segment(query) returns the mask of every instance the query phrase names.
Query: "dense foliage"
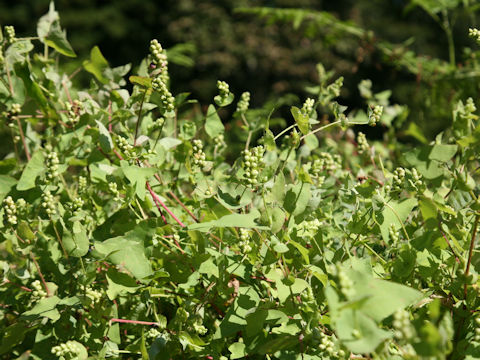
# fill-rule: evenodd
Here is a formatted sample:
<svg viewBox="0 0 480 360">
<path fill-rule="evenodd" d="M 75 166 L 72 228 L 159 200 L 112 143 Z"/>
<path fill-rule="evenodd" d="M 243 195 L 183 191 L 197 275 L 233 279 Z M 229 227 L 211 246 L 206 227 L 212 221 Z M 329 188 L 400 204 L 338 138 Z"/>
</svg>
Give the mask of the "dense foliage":
<svg viewBox="0 0 480 360">
<path fill-rule="evenodd" d="M 396 133 L 409 115 L 406 107 L 390 103 L 390 91 L 375 92 L 369 79 L 359 82 L 357 96 L 364 104 L 359 108 L 349 108 L 338 102 L 344 80 L 317 64 L 317 82 L 307 87 L 311 97 L 288 109 L 295 123 L 274 134 L 270 125 L 285 123 L 274 116 L 271 106 L 250 108 L 255 93 L 233 94 L 226 81 L 217 81 L 217 94 L 208 106 L 202 106 L 187 93 L 172 94 L 168 55 L 157 40 L 151 40 L 148 56 L 126 83 L 130 65 L 112 68 L 96 46 L 80 69 L 91 77 L 90 87 L 80 88 L 71 83 L 78 72 L 64 73 L 63 63 L 76 56 L 61 27 L 54 6 L 39 20 L 36 38 L 18 38 L 13 26 L 6 26 L 0 36 L 0 99 L 4 144 L 13 148 L 0 162 L 1 235 L 0 356 L 6 359 L 97 359 L 110 358 L 175 359 L 349 359 L 480 359 L 480 304 L 477 272 L 480 264 L 476 243 L 480 206 L 479 174 L 480 130 L 475 102 L 470 97 L 459 100 L 451 110 L 452 126 L 429 143 L 415 127 L 409 130 L 423 144 L 413 147 L 398 142 Z M 383 141 L 370 141 L 362 131 L 372 125 L 384 129 Z M 480 31 L 471 29 L 471 38 L 480 41 Z M 232 119 L 220 119 L 231 112 Z"/>
</svg>

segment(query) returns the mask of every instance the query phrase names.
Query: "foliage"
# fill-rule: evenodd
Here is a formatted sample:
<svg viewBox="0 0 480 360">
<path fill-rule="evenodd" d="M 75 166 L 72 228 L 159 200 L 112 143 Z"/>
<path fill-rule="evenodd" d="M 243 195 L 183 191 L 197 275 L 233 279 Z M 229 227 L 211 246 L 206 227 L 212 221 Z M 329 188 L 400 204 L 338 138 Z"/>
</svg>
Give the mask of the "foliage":
<svg viewBox="0 0 480 360">
<path fill-rule="evenodd" d="M 150 53 L 129 80 L 132 91 L 126 89 L 130 65 L 111 67 L 97 46 L 93 48 L 82 69 L 92 78 L 88 88 L 77 87 L 60 64 L 75 56 L 52 5 L 47 15 L 39 20 L 38 39 L 19 38 L 11 26 L 1 36 L 0 94 L 3 127 L 10 132 L 13 151 L 0 161 L 1 238 L 0 354 L 3 358 L 66 359 L 140 358 L 145 359 L 239 359 L 343 359 L 352 358 L 401 359 L 475 359 L 480 357 L 478 258 L 476 239 L 480 208 L 478 179 L 480 139 L 476 106 L 471 98 L 458 101 L 452 111 L 452 126 L 429 143 L 418 130 L 411 130 L 424 144 L 412 148 L 397 141 L 396 130 L 407 118 L 406 108 L 389 102 L 390 92 L 375 93 L 368 79 L 358 84 L 364 109 L 352 109 L 337 102 L 344 81 L 318 64 L 318 83 L 308 89 L 311 95 L 302 105 L 289 108 L 295 123 L 274 135 L 271 107 L 249 108 L 255 93 L 236 96 L 225 81 L 217 81 L 218 93 L 204 110 L 188 93 L 172 93 L 167 54 L 156 40 L 151 41 Z M 385 140 L 370 143 L 364 133 L 355 138 L 351 125 L 385 127 Z M 221 117 L 228 108 L 235 108 L 230 122 Z"/>
</svg>

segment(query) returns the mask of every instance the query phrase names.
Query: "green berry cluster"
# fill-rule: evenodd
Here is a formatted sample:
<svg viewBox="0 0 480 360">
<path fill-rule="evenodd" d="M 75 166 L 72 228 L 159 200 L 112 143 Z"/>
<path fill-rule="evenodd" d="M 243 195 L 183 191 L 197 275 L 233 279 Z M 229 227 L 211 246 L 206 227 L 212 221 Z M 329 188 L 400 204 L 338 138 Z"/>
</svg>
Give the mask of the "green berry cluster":
<svg viewBox="0 0 480 360">
<path fill-rule="evenodd" d="M 265 151 L 264 147 L 260 145 L 251 149 L 247 149 L 243 151 L 243 165 L 245 173 L 245 177 L 249 186 L 257 185 L 260 181 L 258 180 L 264 180 L 259 178 L 259 176 L 262 170 L 264 165 L 263 156 Z"/>
<path fill-rule="evenodd" d="M 412 339 L 415 335 L 415 331 L 410 321 L 410 314 L 406 310 L 403 309 L 396 311 L 394 315 L 393 326 L 395 330 L 395 337 L 398 339 L 407 340 Z"/>
<path fill-rule="evenodd" d="M 49 182 L 58 178 L 59 175 L 58 170 L 59 159 L 57 153 L 53 151 L 48 151 L 46 155 L 45 164 L 47 169 L 46 174 L 47 179 Z"/>
<path fill-rule="evenodd" d="M 42 196 L 42 206 L 45 210 L 47 214 L 47 215 L 51 216 L 55 214 L 56 212 L 55 200 L 54 197 L 49 190 L 45 190 L 45 191 Z"/>
<path fill-rule="evenodd" d="M 161 336 L 163 334 L 156 328 L 151 328 L 147 333 L 146 331 L 145 337 L 151 339 L 155 339 Z"/>
<path fill-rule="evenodd" d="M 120 150 L 126 157 L 131 159 L 135 157 L 135 153 L 133 145 L 130 144 L 127 139 L 121 136 L 117 136 L 116 141 L 117 145 Z"/>
<path fill-rule="evenodd" d="M 68 355 L 74 354 L 78 354 L 81 350 L 81 349 L 77 343 L 73 341 L 68 341 L 65 343 L 63 343 L 57 346 L 52 347 L 51 352 L 55 355 L 59 357 L 64 357 Z"/>
<path fill-rule="evenodd" d="M 5 32 L 5 36 L 7 44 L 11 44 L 11 43 L 15 42 L 15 30 L 13 26 L 5 26 L 4 28 Z"/>
<path fill-rule="evenodd" d="M 340 158 L 339 160 L 338 156 L 334 157 L 330 153 L 324 152 L 319 153 L 319 158 L 314 160 L 312 167 L 312 171 L 315 176 L 317 176 L 324 172 L 332 172 L 336 170 L 339 166 Z"/>
<path fill-rule="evenodd" d="M 475 28 L 469 28 L 469 36 L 475 39 L 476 41 L 480 43 L 480 30 L 479 30 Z"/>
<path fill-rule="evenodd" d="M 475 330 L 474 341 L 479 342 L 480 342 L 480 317 L 475 317 Z"/>
<path fill-rule="evenodd" d="M 114 196 L 113 200 L 117 202 L 121 202 L 122 200 L 120 193 L 118 189 L 117 183 L 111 182 L 107 185 L 109 186 L 109 190 Z"/>
<path fill-rule="evenodd" d="M 383 113 L 383 106 L 379 105 L 375 105 L 375 106 L 369 108 L 369 115 L 368 113 L 369 121 L 369 125 L 371 126 L 375 126 L 380 120 Z"/>
<path fill-rule="evenodd" d="M 343 269 L 339 268 L 337 268 L 337 272 L 339 281 L 340 289 L 341 293 L 348 299 L 349 298 L 355 294 L 355 291 L 353 282 L 348 276 Z"/>
<path fill-rule="evenodd" d="M 193 164 L 201 168 L 203 168 L 206 164 L 206 156 L 203 150 L 203 143 L 200 139 L 197 139 L 193 140 Z"/>
<path fill-rule="evenodd" d="M 239 102 L 238 100 L 236 111 L 240 113 L 244 113 L 248 110 L 250 102 L 250 93 L 248 92 L 243 92 L 241 95 Z M 228 86 L 227 84 L 227 88 L 228 90 Z"/>
<path fill-rule="evenodd" d="M 104 295 L 105 294 L 101 291 L 93 289 L 91 286 L 82 286 L 82 290 L 85 292 L 85 296 L 87 297 L 95 304 L 100 302 Z"/>
<path fill-rule="evenodd" d="M 403 190 L 406 175 L 406 171 L 403 167 L 399 167 L 394 170 L 392 181 L 393 181 L 393 190 L 398 191 Z"/>
<path fill-rule="evenodd" d="M 359 132 L 357 136 L 357 143 L 358 153 L 361 154 L 368 154 L 370 150 L 370 145 L 369 145 L 367 140 L 365 134 L 361 132 Z"/>
<path fill-rule="evenodd" d="M 67 111 L 67 115 L 68 121 L 71 124 L 75 124 L 79 121 L 81 113 L 83 109 L 83 104 L 78 100 L 73 100 L 73 102 L 67 102 L 65 103 L 65 107 Z"/>
<path fill-rule="evenodd" d="M 303 105 L 301 110 L 302 114 L 306 116 L 310 116 L 313 111 L 315 102 L 315 100 L 311 98 L 307 98 Z"/>
<path fill-rule="evenodd" d="M 400 238 L 400 234 L 399 230 L 396 229 L 395 224 L 390 224 L 389 229 L 389 234 L 390 240 L 393 244 L 394 243 L 398 242 Z"/>
<path fill-rule="evenodd" d="M 306 237 L 313 238 L 317 233 L 320 228 L 321 224 L 319 220 L 317 219 L 316 219 L 308 221 L 304 221 L 300 223 L 297 229 L 297 235 L 301 237 Z"/>
<path fill-rule="evenodd" d="M 17 207 L 11 196 L 8 196 L 3 200 L 4 208 L 7 218 L 7 222 L 11 225 L 16 225 L 17 223 Z"/>
<path fill-rule="evenodd" d="M 29 299 L 33 302 L 36 302 L 41 299 L 46 297 L 48 295 L 47 294 L 40 281 L 38 280 L 36 280 L 32 282 L 31 286 L 33 289 L 32 293 L 31 294 L 31 299 Z"/>
<path fill-rule="evenodd" d="M 200 335 L 204 335 L 206 334 L 208 330 L 207 329 L 200 321 L 197 321 L 193 323 L 193 327 L 195 332 Z"/>
<path fill-rule="evenodd" d="M 161 45 L 156 38 L 150 41 L 150 50 L 152 57 L 152 62 L 156 65 L 160 66 L 161 70 L 167 67 L 167 57 Z"/>
<path fill-rule="evenodd" d="M 83 176 L 79 176 L 78 179 L 78 191 L 79 193 L 83 193 L 86 192 L 87 188 L 87 178 Z"/>
<path fill-rule="evenodd" d="M 160 130 L 163 126 L 165 122 L 165 118 L 164 117 L 160 117 L 158 118 L 148 126 L 148 132 L 152 132 L 158 130 Z"/>
<path fill-rule="evenodd" d="M 69 205 L 70 208 L 72 212 L 76 213 L 78 211 L 84 206 L 84 201 L 83 199 L 79 197 L 75 197 Z"/>
<path fill-rule="evenodd" d="M 335 343 L 333 339 L 333 336 L 329 336 L 325 334 L 322 333 L 321 336 L 320 344 L 319 345 L 319 349 L 330 359 L 343 359 L 345 356 L 345 351 L 341 349 L 336 349 L 335 347 Z"/>
<path fill-rule="evenodd" d="M 418 172 L 416 168 L 413 168 L 410 172 L 410 177 L 408 180 L 408 184 L 416 191 L 423 189 L 424 185 L 424 180 L 423 182 L 422 177 Z"/>
<path fill-rule="evenodd" d="M 239 231 L 240 235 L 240 239 L 239 246 L 242 252 L 242 253 L 246 254 L 252 251 L 252 248 L 250 244 L 250 240 L 251 236 L 250 232 L 246 229 L 244 228 L 240 228 Z"/>
<path fill-rule="evenodd" d="M 152 81 L 152 88 L 157 91 L 160 95 L 160 98 L 162 102 L 162 105 L 167 112 L 173 111 L 175 108 L 175 104 L 174 106 L 175 99 L 169 90 L 166 84 L 165 79 L 161 76 L 156 76 Z"/>
</svg>

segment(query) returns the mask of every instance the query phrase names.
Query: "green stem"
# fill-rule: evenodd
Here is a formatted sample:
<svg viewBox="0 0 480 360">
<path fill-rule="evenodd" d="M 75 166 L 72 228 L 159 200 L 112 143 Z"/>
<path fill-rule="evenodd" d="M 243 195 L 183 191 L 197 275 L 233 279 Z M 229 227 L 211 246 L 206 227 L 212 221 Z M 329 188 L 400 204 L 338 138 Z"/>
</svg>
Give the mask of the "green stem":
<svg viewBox="0 0 480 360">
<path fill-rule="evenodd" d="M 143 96 L 141 102 L 136 125 L 135 129 L 134 146 L 136 146 L 136 144 L 138 133 L 139 128 L 141 121 L 141 117 L 143 106 L 146 96 L 147 91 L 144 91 Z"/>
<path fill-rule="evenodd" d="M 274 137 L 274 140 L 276 140 L 285 133 L 297 126 L 296 124 L 293 124 L 282 131 Z"/>
<path fill-rule="evenodd" d="M 474 249 L 475 245 L 475 241 L 478 224 L 480 218 L 480 214 L 475 215 L 475 221 L 473 227 L 472 234 L 469 251 L 467 263 L 465 271 L 465 278 L 467 278 L 468 277 Z M 464 294 L 466 300 L 467 294 L 467 283 L 465 283 L 464 286 Z"/>
</svg>

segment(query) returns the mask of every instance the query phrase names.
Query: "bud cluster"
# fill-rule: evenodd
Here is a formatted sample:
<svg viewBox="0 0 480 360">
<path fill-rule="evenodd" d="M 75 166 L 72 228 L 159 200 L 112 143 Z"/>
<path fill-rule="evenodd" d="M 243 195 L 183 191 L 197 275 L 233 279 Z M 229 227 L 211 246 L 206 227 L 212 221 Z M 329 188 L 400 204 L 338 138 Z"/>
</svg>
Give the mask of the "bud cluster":
<svg viewBox="0 0 480 360">
<path fill-rule="evenodd" d="M 371 126 L 375 126 L 380 120 L 383 113 L 383 106 L 379 105 L 375 105 L 372 109 L 372 107 L 369 108 L 369 115 L 368 113 L 369 121 L 369 125 Z"/>
<path fill-rule="evenodd" d="M 56 212 L 55 200 L 54 197 L 49 190 L 45 190 L 44 194 L 42 196 L 42 206 L 45 210 L 48 215 L 50 216 L 55 214 Z"/>
<path fill-rule="evenodd" d="M 165 118 L 163 117 L 159 117 L 152 123 L 148 126 L 148 132 L 152 132 L 158 130 L 162 128 L 165 122 Z"/>
<path fill-rule="evenodd" d="M 219 95 L 222 99 L 226 99 L 230 94 L 229 85 L 224 81 L 217 80 L 217 87 L 219 91 Z"/>
<path fill-rule="evenodd" d="M 321 336 L 320 344 L 319 345 L 319 349 L 330 359 L 343 359 L 345 355 L 345 351 L 341 349 L 336 350 L 335 347 L 335 343 L 333 340 L 333 336 L 329 336 L 325 334 L 322 333 Z"/>
<path fill-rule="evenodd" d="M 348 276 L 343 269 L 339 268 L 337 268 L 338 277 L 339 281 L 340 289 L 341 293 L 346 297 L 349 298 L 355 294 L 355 290 L 353 286 L 353 282 Z"/>
<path fill-rule="evenodd" d="M 66 355 L 73 354 L 78 354 L 81 350 L 81 349 L 77 343 L 73 341 L 68 341 L 65 343 L 63 343 L 57 346 L 52 347 L 51 352 L 55 355 L 59 357 L 65 357 Z"/>
<path fill-rule="evenodd" d="M 152 57 L 152 61 L 155 65 L 159 65 L 162 70 L 167 67 L 167 57 L 161 45 L 156 38 L 150 41 L 150 50 Z"/>
<path fill-rule="evenodd" d="M 302 114 L 306 116 L 310 116 L 313 111 L 315 102 L 315 100 L 311 98 L 307 98 L 303 105 L 301 110 Z"/>
<path fill-rule="evenodd" d="M 197 321 L 196 320 L 193 324 L 193 327 L 196 333 L 200 335 L 204 335 L 206 334 L 208 330 L 207 329 L 201 322 Z"/>
<path fill-rule="evenodd" d="M 4 208 L 7 218 L 7 222 L 11 225 L 16 225 L 17 223 L 17 207 L 11 196 L 8 196 L 3 200 Z"/>
<path fill-rule="evenodd" d="M 13 26 L 5 26 L 4 28 L 5 32 L 5 36 L 7 44 L 11 44 L 11 43 L 15 42 L 15 30 Z"/>
<path fill-rule="evenodd" d="M 403 189 L 406 173 L 405 169 L 401 167 L 397 168 L 396 168 L 393 174 L 393 190 L 401 190 Z"/>
<path fill-rule="evenodd" d="M 197 139 L 193 140 L 193 164 L 202 168 L 206 165 L 206 156 L 203 150 L 203 144 L 201 140 Z"/>
<path fill-rule="evenodd" d="M 250 102 L 250 93 L 248 92 L 243 92 L 241 95 L 240 99 L 237 104 L 237 108 L 236 111 L 241 113 L 245 113 L 248 110 Z M 228 89 L 228 84 L 227 87 Z"/>
<path fill-rule="evenodd" d="M 418 172 L 416 168 L 413 168 L 410 173 L 411 175 L 411 179 L 408 179 L 408 182 L 411 187 L 416 191 L 418 191 L 424 187 L 424 183 L 422 179 L 422 177 Z"/>
<path fill-rule="evenodd" d="M 358 152 L 360 154 L 366 154 L 369 152 L 370 148 L 370 147 L 366 138 L 365 134 L 361 132 L 359 132 L 357 136 L 357 140 Z"/>
<path fill-rule="evenodd" d="M 307 237 L 311 238 L 315 236 L 317 233 L 321 225 L 320 221 L 317 219 L 316 219 L 308 221 L 304 221 L 300 223 L 297 229 L 297 235 L 301 237 Z"/>
<path fill-rule="evenodd" d="M 78 179 L 78 192 L 80 193 L 84 193 L 87 189 L 87 178 L 83 176 L 79 176 Z"/>
<path fill-rule="evenodd" d="M 249 186 L 255 185 L 259 183 L 259 176 L 264 164 L 263 157 L 265 151 L 264 147 L 260 145 L 251 149 L 247 149 L 243 151 L 243 165 L 245 173 L 245 177 Z"/>
<path fill-rule="evenodd" d="M 480 342 L 480 317 L 475 317 L 475 332 L 474 339 L 476 342 Z"/>
<path fill-rule="evenodd" d="M 94 290 L 92 287 L 88 286 L 82 286 L 82 291 L 84 291 L 87 298 L 88 297 L 94 304 L 99 303 L 102 298 L 104 294 L 103 293 L 102 291 L 98 290 Z"/>
<path fill-rule="evenodd" d="M 163 334 L 156 328 L 151 328 L 147 333 L 146 331 L 145 337 L 151 339 L 155 339 L 161 336 Z"/>
<path fill-rule="evenodd" d="M 162 106 L 164 107 L 167 112 L 173 111 L 175 107 L 174 105 L 175 99 L 169 90 L 166 84 L 165 79 L 161 76 L 156 76 L 152 81 L 152 88 L 160 94 L 160 98 L 162 102 Z"/>
<path fill-rule="evenodd" d="M 398 242 L 400 238 L 400 234 L 399 230 L 396 229 L 395 224 L 390 224 L 389 229 L 389 237 L 392 243 Z"/>
</svg>

